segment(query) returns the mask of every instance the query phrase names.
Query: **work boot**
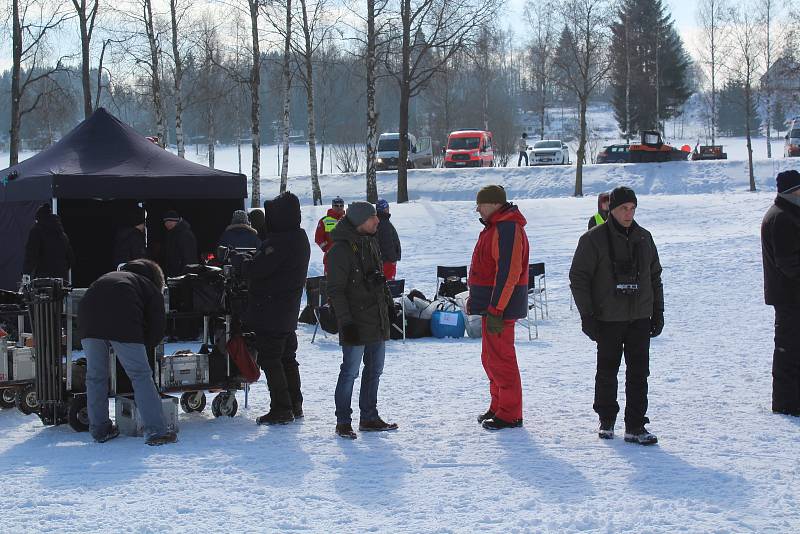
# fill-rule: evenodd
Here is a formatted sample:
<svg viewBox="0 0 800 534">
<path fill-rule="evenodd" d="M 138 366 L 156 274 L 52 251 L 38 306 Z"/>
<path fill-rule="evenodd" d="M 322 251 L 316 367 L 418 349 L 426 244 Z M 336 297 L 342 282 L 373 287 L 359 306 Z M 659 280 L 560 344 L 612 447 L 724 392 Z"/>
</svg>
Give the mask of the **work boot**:
<svg viewBox="0 0 800 534">
<path fill-rule="evenodd" d="M 293 406 L 292 411 L 293 415 L 295 419 L 300 419 L 304 418 L 304 414 L 302 404 L 297 405 Z"/>
<path fill-rule="evenodd" d="M 357 439 L 357 434 L 354 432 L 350 423 L 341 423 L 336 425 L 336 429 L 335 431 L 337 435 L 343 438 L 350 439 Z"/>
<path fill-rule="evenodd" d="M 108 431 L 105 435 L 100 438 L 95 438 L 95 442 L 100 443 L 104 443 L 118 437 L 120 433 L 117 425 L 112 423 Z"/>
<path fill-rule="evenodd" d="M 495 415 L 494 412 L 490 409 L 483 414 L 478 416 L 477 420 L 480 424 L 487 420 L 494 418 Z"/>
<path fill-rule="evenodd" d="M 601 419 L 600 424 L 598 430 L 598 434 L 599 438 L 604 439 L 613 439 L 614 435 L 614 431 L 615 419 Z"/>
<path fill-rule="evenodd" d="M 626 428 L 624 438 L 625 442 L 635 443 L 643 445 L 650 445 L 655 444 L 659 441 L 656 436 L 652 434 L 642 425 L 642 426 L 631 429 Z"/>
<path fill-rule="evenodd" d="M 496 416 L 492 418 L 483 421 L 482 425 L 484 429 L 491 430 L 497 430 L 509 428 L 517 428 L 522 426 L 523 422 L 522 418 L 516 420 L 511 422 L 506 421 L 499 418 Z"/>
<path fill-rule="evenodd" d="M 165 444 L 177 442 L 177 433 L 173 431 L 169 431 L 164 434 L 160 435 L 151 436 L 146 440 L 146 444 L 150 446 L 160 446 Z"/>
<path fill-rule="evenodd" d="M 359 431 L 369 432 L 388 431 L 399 429 L 397 423 L 387 423 L 383 421 L 379 416 L 377 419 L 369 421 L 359 421 Z"/>
<path fill-rule="evenodd" d="M 266 414 L 258 417 L 256 421 L 258 425 L 265 425 L 288 424 L 294 421 L 295 417 L 291 411 L 287 412 L 277 412 L 271 411 Z"/>
</svg>

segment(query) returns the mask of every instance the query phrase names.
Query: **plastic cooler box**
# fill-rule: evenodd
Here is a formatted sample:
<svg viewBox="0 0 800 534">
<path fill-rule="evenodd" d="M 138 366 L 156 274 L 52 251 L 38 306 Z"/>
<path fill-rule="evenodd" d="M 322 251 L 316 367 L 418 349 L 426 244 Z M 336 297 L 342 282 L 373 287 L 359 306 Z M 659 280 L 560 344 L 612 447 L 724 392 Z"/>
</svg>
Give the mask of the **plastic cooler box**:
<svg viewBox="0 0 800 534">
<path fill-rule="evenodd" d="M 432 313 L 431 322 L 431 330 L 434 337 L 441 338 L 449 337 L 456 338 L 460 338 L 464 336 L 465 328 L 464 315 L 459 311 L 444 311 L 438 310 Z"/>
</svg>

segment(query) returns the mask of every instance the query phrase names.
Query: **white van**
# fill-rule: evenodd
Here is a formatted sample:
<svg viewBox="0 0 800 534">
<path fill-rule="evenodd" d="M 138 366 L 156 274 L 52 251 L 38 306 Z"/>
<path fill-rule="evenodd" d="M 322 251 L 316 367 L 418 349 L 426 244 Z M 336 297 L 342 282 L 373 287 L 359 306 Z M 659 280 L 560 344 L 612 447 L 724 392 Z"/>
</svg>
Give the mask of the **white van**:
<svg viewBox="0 0 800 534">
<path fill-rule="evenodd" d="M 389 170 L 395 170 L 398 168 L 399 146 L 399 133 L 384 133 L 380 135 L 377 147 L 377 160 L 376 165 L 378 171 Z M 426 137 L 416 138 L 413 134 L 409 134 L 408 161 L 407 168 L 432 168 L 432 154 L 431 137 Z"/>
<path fill-rule="evenodd" d="M 800 117 L 795 117 L 791 122 L 785 138 L 784 157 L 796 157 L 800 156 Z"/>
</svg>

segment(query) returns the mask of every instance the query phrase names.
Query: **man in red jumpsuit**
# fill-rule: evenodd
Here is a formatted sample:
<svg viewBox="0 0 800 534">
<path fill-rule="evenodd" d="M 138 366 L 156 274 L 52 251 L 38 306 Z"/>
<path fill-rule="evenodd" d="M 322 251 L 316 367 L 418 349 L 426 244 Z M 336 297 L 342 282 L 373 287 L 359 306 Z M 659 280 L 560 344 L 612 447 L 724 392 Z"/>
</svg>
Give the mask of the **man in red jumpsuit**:
<svg viewBox="0 0 800 534">
<path fill-rule="evenodd" d="M 323 262 L 325 269 L 325 273 L 327 273 L 327 264 L 326 262 L 328 250 L 332 247 L 333 243 L 331 232 L 338 222 L 345 214 L 344 202 L 342 198 L 337 197 L 332 200 L 332 207 L 328 210 L 326 215 L 319 220 L 315 233 L 315 243 L 320 247 L 323 252 Z"/>
<path fill-rule="evenodd" d="M 527 316 L 527 302 L 529 255 L 529 246 L 524 227 L 526 220 L 515 205 L 507 201 L 505 190 L 501 186 L 489 185 L 477 192 L 477 210 L 485 227 L 481 232 L 474 250 L 468 278 L 469 290 L 468 310 L 471 315 L 482 314 L 482 362 L 490 384 L 491 403 L 487 412 L 477 418 L 485 429 L 496 430 L 522 426 L 522 390 L 514 343 L 514 328 L 516 320 Z"/>
</svg>

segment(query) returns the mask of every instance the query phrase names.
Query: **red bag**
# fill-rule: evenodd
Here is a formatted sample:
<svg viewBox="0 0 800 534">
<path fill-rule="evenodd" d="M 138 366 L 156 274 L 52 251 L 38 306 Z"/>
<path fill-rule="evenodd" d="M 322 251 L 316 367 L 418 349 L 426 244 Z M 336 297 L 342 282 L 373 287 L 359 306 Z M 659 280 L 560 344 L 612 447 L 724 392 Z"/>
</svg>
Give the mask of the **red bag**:
<svg viewBox="0 0 800 534">
<path fill-rule="evenodd" d="M 241 376 L 246 383 L 252 383 L 257 381 L 260 377 L 261 371 L 251 354 L 243 337 L 239 335 L 233 335 L 227 344 L 227 350 L 230 357 L 239 370 Z"/>
</svg>

